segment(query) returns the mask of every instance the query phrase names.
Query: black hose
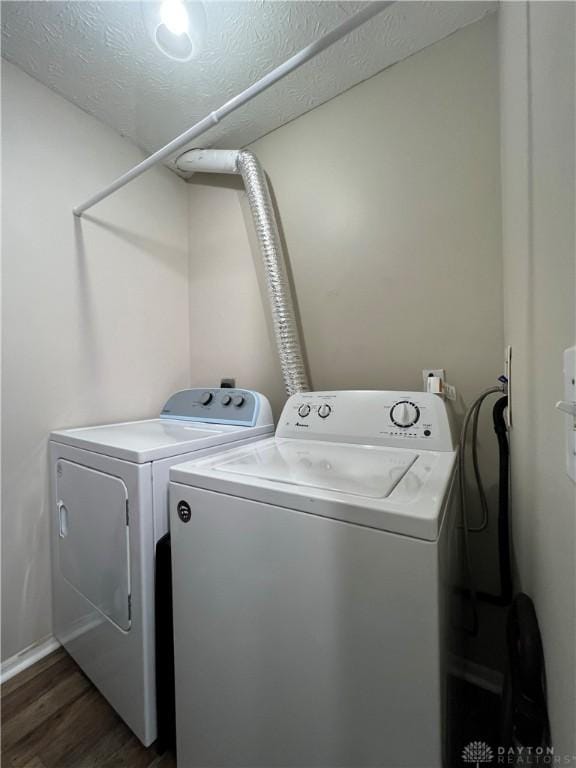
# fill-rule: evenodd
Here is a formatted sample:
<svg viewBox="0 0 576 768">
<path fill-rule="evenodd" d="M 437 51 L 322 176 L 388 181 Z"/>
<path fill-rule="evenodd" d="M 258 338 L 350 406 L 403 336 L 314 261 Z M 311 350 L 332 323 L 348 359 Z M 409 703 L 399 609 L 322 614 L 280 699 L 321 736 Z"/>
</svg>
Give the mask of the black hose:
<svg viewBox="0 0 576 768">
<path fill-rule="evenodd" d="M 493 408 L 493 422 L 499 449 L 499 477 L 498 500 L 498 542 L 500 583 L 501 587 L 500 594 L 497 596 L 482 592 L 478 592 L 478 598 L 492 604 L 506 606 L 511 604 L 513 591 L 511 560 L 509 498 L 509 447 L 504 412 L 508 403 L 508 399 L 505 395 L 497 401 Z"/>
<path fill-rule="evenodd" d="M 513 748 L 516 754 L 519 747 L 549 747 L 551 743 L 550 728 L 547 707 L 544 652 L 534 605 L 530 597 L 523 593 L 518 593 L 514 599 L 508 613 L 507 628 L 508 664 L 503 695 L 502 728 L 502 745 L 507 749 Z M 543 764 L 547 761 L 543 759 L 534 764 Z"/>
</svg>

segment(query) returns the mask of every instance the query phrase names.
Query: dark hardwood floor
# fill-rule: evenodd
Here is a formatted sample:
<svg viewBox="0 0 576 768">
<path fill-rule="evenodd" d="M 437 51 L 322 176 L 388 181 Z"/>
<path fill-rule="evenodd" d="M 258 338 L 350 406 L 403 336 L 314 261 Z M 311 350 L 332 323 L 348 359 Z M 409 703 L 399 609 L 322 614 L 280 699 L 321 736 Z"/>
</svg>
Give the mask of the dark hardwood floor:
<svg viewBox="0 0 576 768">
<path fill-rule="evenodd" d="M 159 755 L 153 747 L 145 749 L 66 652 L 59 649 L 5 683 L 1 688 L 2 725 L 1 738 L 2 768 L 176 768 L 175 758 L 169 753 Z"/>
</svg>

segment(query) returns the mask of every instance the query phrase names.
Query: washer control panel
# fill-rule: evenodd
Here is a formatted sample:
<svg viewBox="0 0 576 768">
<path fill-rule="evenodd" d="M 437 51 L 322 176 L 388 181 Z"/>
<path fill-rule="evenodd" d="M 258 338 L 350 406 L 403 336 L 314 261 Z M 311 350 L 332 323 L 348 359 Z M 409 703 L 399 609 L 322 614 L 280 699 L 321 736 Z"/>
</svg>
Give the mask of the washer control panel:
<svg viewBox="0 0 576 768">
<path fill-rule="evenodd" d="M 395 447 L 400 446 L 440 451 L 453 451 L 455 445 L 450 415 L 445 401 L 438 395 L 420 392 L 390 391 L 341 391 L 337 392 L 303 393 L 291 396 L 283 410 L 276 433 L 278 438 L 296 438 Z"/>
<path fill-rule="evenodd" d="M 225 388 L 195 388 L 180 391 L 171 396 L 162 409 L 160 417 L 164 419 L 171 419 L 244 426 L 253 426 L 273 423 L 269 401 L 263 396 L 255 391 Z"/>
</svg>

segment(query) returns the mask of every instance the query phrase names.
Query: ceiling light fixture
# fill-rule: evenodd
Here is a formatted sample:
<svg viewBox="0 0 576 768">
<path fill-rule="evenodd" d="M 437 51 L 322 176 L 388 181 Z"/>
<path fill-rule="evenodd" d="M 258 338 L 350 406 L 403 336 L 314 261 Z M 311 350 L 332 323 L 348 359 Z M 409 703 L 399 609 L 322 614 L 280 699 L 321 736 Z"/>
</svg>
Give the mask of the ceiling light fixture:
<svg viewBox="0 0 576 768">
<path fill-rule="evenodd" d="M 163 54 L 176 61 L 185 62 L 197 57 L 202 48 L 206 31 L 206 16 L 203 3 L 198 0 L 193 0 L 189 2 L 185 0 L 164 0 L 160 2 L 148 0 L 142 0 L 142 9 L 144 22 L 150 36 L 157 47 Z"/>
<path fill-rule="evenodd" d="M 160 15 L 162 23 L 167 27 L 169 31 L 175 35 L 182 35 L 188 31 L 189 21 L 188 12 L 182 0 L 164 0 L 160 9 Z"/>
</svg>

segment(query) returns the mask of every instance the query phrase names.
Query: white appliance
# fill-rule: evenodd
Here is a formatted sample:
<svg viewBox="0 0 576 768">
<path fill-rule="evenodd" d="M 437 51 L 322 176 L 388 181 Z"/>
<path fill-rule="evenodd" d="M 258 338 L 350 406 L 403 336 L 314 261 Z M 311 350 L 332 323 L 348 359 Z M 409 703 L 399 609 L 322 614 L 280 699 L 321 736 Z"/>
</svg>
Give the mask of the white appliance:
<svg viewBox="0 0 576 768">
<path fill-rule="evenodd" d="M 255 392 L 236 389 L 187 389 L 172 395 L 157 419 L 52 432 L 50 441 L 52 512 L 54 632 L 57 638 L 146 746 L 156 738 L 156 718 L 154 644 L 154 544 L 168 531 L 168 471 L 174 463 L 224 450 L 231 445 L 243 445 L 273 432 L 273 419 L 267 398 Z"/>
<path fill-rule="evenodd" d="M 174 593 L 177 759 L 182 768 L 252 766 L 304 768 L 435 767 L 442 765 L 445 647 L 451 553 L 456 537 L 456 453 L 446 406 L 440 397 L 426 393 L 343 391 L 292 395 L 283 410 L 275 436 L 217 457 L 178 465 L 170 470 L 170 503 Z"/>
</svg>

